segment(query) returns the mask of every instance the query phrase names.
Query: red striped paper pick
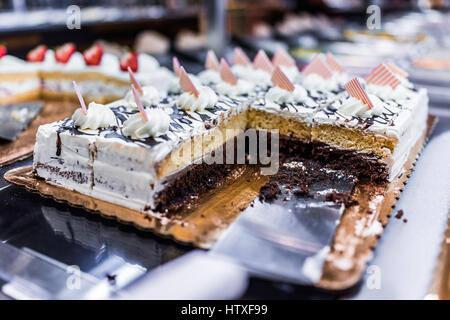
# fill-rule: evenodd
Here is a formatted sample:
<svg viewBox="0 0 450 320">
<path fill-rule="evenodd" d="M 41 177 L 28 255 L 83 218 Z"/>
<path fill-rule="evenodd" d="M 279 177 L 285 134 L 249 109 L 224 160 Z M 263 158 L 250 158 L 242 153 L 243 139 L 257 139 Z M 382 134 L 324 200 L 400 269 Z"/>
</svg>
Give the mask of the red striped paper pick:
<svg viewBox="0 0 450 320">
<path fill-rule="evenodd" d="M 347 82 L 344 86 L 349 95 L 361 101 L 365 104 L 369 106 L 369 108 L 373 108 L 373 105 L 370 100 L 359 81 L 355 76 L 354 78 Z"/>
<path fill-rule="evenodd" d="M 173 59 L 173 71 L 179 78 L 180 74 L 180 64 L 177 58 L 177 57 L 174 56 Z"/>
<path fill-rule="evenodd" d="M 219 72 L 219 63 L 217 58 L 215 54 L 212 50 L 208 50 L 208 52 L 206 58 L 205 65 L 206 69 L 210 69 Z"/>
<path fill-rule="evenodd" d="M 233 64 L 236 64 L 246 66 L 250 64 L 250 60 L 249 59 L 242 49 L 238 47 L 237 46 L 234 50 L 234 53 Z"/>
<path fill-rule="evenodd" d="M 199 93 L 197 89 L 194 85 L 183 67 L 180 67 L 180 73 L 179 80 L 180 86 L 183 91 L 189 93 L 193 93 L 197 98 L 199 95 Z"/>
<path fill-rule="evenodd" d="M 279 49 L 275 54 L 272 59 L 272 61 L 273 65 L 277 66 L 278 65 L 289 67 L 297 66 L 295 61 L 285 50 L 281 49 Z"/>
<path fill-rule="evenodd" d="M 370 83 L 376 85 L 385 86 L 389 86 L 393 89 L 395 89 L 400 83 L 400 81 L 388 67 L 383 63 L 381 63 L 370 72 L 365 78 L 367 83 Z"/>
<path fill-rule="evenodd" d="M 271 79 L 274 84 L 282 89 L 292 92 L 293 92 L 295 88 L 291 81 L 288 78 L 282 71 L 279 66 L 276 66 L 271 78 Z"/>
<path fill-rule="evenodd" d="M 232 85 L 236 85 L 238 81 L 238 80 L 234 74 L 232 72 L 228 64 L 224 58 L 222 58 L 220 64 L 220 75 L 222 80 Z"/>
<path fill-rule="evenodd" d="M 343 72 L 344 70 L 343 66 L 338 62 L 332 54 L 328 52 L 325 57 L 325 61 L 331 70 L 335 71 L 336 72 Z"/>
<path fill-rule="evenodd" d="M 269 73 L 272 73 L 273 69 L 273 66 L 271 62 L 263 50 L 259 50 L 253 61 L 253 68 L 256 69 L 261 69 Z"/>
<path fill-rule="evenodd" d="M 332 75 L 332 71 L 325 61 L 321 55 L 317 54 L 313 59 L 302 71 L 305 75 L 313 74 L 317 74 L 321 76 L 322 78 L 327 79 L 331 77 Z"/>
<path fill-rule="evenodd" d="M 143 91 L 141 86 L 137 80 L 132 70 L 128 65 L 128 71 L 131 83 L 135 86 L 136 90 L 138 91 L 140 95 L 143 95 Z"/>
<path fill-rule="evenodd" d="M 82 108 L 82 112 L 86 115 L 87 113 L 87 109 L 84 100 L 78 87 L 76 82 L 74 80 L 73 82 L 73 86 L 80 103 L 80 104 Z"/>
<path fill-rule="evenodd" d="M 407 78 L 409 76 L 407 72 L 398 67 L 394 64 L 391 62 L 387 62 L 386 64 L 388 67 L 393 73 L 398 75 L 404 78 Z"/>
<path fill-rule="evenodd" d="M 139 95 L 134 84 L 131 84 L 131 86 L 134 98 L 140 112 L 141 116 L 144 120 L 148 122 L 149 120 L 142 103 Z"/>
</svg>

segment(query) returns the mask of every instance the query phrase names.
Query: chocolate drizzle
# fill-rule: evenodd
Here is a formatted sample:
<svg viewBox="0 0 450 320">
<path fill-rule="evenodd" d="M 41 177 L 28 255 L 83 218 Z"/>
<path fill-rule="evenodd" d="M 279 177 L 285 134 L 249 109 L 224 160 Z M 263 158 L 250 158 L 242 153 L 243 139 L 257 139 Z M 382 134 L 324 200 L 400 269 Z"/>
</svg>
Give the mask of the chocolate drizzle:
<svg viewBox="0 0 450 320">
<path fill-rule="evenodd" d="M 121 128 L 126 120 L 131 116 L 139 112 L 138 110 L 131 110 L 122 105 L 111 108 L 115 116 L 117 125 L 104 129 L 97 129 L 94 133 L 81 131 L 74 125 L 74 121 L 68 118 L 58 123 L 57 134 L 57 156 L 61 156 L 61 142 L 60 133 L 67 132 L 73 135 L 84 135 L 97 136 L 109 139 L 119 139 L 128 143 L 134 143 L 147 148 L 152 148 L 164 142 L 172 142 L 177 143 L 181 138 L 185 138 L 195 129 L 207 129 L 218 124 L 218 120 L 224 119 L 223 114 L 232 110 L 236 110 L 241 103 L 237 100 L 226 98 L 220 99 L 214 108 L 199 112 L 186 111 L 179 108 L 174 104 L 175 100 L 173 97 L 163 99 L 160 107 L 168 112 L 171 120 L 169 124 L 169 132 L 165 135 L 143 139 L 132 139 L 124 135 Z"/>
</svg>

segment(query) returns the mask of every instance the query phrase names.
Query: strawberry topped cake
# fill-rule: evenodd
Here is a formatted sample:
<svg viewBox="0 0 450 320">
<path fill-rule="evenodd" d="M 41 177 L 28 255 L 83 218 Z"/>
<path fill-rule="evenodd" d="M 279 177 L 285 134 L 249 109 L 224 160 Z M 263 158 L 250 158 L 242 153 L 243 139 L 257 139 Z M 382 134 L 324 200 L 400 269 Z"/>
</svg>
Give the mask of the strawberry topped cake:
<svg viewBox="0 0 450 320">
<path fill-rule="evenodd" d="M 123 97 L 129 89 L 130 82 L 127 69 L 131 68 L 141 82 L 156 87 L 164 96 L 170 88 L 169 83 L 173 82 L 176 77 L 167 69 L 159 66 L 157 60 L 146 54 L 139 54 L 132 52 L 126 52 L 120 58 L 108 53 L 104 53 L 101 45 L 95 45 L 82 52 L 78 52 L 74 44 L 69 43 L 53 50 L 47 49 L 46 45 L 40 45 L 28 53 L 26 61 L 7 55 L 0 58 L 0 72 L 3 76 L 0 82 L 0 103 L 6 103 L 14 101 L 29 100 L 40 98 L 49 99 L 75 99 L 72 84 L 73 79 L 78 82 L 80 90 L 88 101 L 106 102 L 113 101 Z"/>
</svg>

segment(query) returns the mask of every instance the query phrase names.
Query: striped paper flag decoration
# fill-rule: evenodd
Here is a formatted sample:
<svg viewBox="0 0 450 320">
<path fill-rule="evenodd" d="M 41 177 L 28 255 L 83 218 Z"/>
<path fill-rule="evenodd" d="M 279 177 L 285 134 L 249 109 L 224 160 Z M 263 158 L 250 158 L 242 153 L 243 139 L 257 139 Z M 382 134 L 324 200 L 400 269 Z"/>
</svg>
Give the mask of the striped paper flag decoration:
<svg viewBox="0 0 450 320">
<path fill-rule="evenodd" d="M 142 118 L 147 122 L 149 121 L 148 117 L 146 113 L 141 100 L 139 94 L 136 89 L 133 83 L 131 86 L 134 98 L 140 112 Z"/>
<path fill-rule="evenodd" d="M 279 65 L 289 67 L 294 67 L 296 66 L 296 62 L 295 61 L 285 50 L 281 49 L 279 49 L 275 54 L 272 59 L 272 62 L 274 66 Z"/>
<path fill-rule="evenodd" d="M 314 73 L 320 75 L 322 78 L 327 79 L 331 77 L 332 75 L 332 71 L 323 58 L 320 54 L 317 54 L 313 59 L 302 71 L 305 75 L 314 74 Z"/>
<path fill-rule="evenodd" d="M 280 88 L 288 91 L 293 92 L 295 88 L 293 84 L 292 83 L 282 71 L 279 66 L 276 66 L 271 79 L 274 85 L 280 87 Z"/>
<path fill-rule="evenodd" d="M 210 69 L 219 72 L 219 63 L 217 58 L 215 54 L 212 50 L 208 50 L 206 58 L 205 65 L 206 69 Z"/>
<path fill-rule="evenodd" d="M 343 72 L 344 70 L 344 68 L 342 66 L 335 58 L 332 54 L 328 52 L 325 56 L 325 60 L 330 69 L 336 72 Z"/>
<path fill-rule="evenodd" d="M 133 71 L 132 71 L 131 67 L 128 66 L 128 71 L 131 83 L 133 84 L 135 88 L 141 96 L 143 95 L 143 91 L 141 86 L 139 82 L 137 80 L 135 76 Z"/>
<path fill-rule="evenodd" d="M 354 78 L 347 82 L 344 86 L 349 95 L 361 101 L 365 104 L 368 105 L 369 108 L 373 108 L 373 104 L 371 102 L 369 98 L 359 81 L 355 76 Z"/>
<path fill-rule="evenodd" d="M 180 64 L 177 58 L 177 57 L 174 56 L 173 59 L 173 71 L 179 78 L 180 74 Z"/>
<path fill-rule="evenodd" d="M 222 58 L 220 64 L 220 75 L 222 80 L 232 85 L 236 85 L 238 80 L 234 74 L 232 72 L 228 64 L 224 58 Z"/>
<path fill-rule="evenodd" d="M 234 50 L 234 54 L 233 63 L 236 64 L 246 66 L 250 64 L 250 60 L 249 59 L 242 49 L 238 47 L 237 46 Z"/>
<path fill-rule="evenodd" d="M 404 78 L 406 78 L 408 77 L 408 73 L 400 68 L 396 66 L 396 65 L 391 62 L 387 62 L 386 64 L 393 73 L 398 75 Z"/>
<path fill-rule="evenodd" d="M 393 89 L 395 89 L 400 83 L 400 81 L 392 71 L 383 63 L 381 63 L 370 72 L 365 78 L 367 83 L 370 83 L 376 85 L 385 86 L 389 86 Z"/>
<path fill-rule="evenodd" d="M 254 69 L 261 69 L 269 73 L 272 73 L 273 69 L 273 66 L 271 62 L 263 50 L 259 50 L 257 54 L 254 59 L 253 64 Z"/>
<path fill-rule="evenodd" d="M 179 72 L 180 73 L 179 80 L 180 86 L 183 91 L 189 93 L 193 93 L 197 98 L 199 95 L 199 93 L 197 89 L 194 85 L 183 67 L 180 67 Z"/>
</svg>

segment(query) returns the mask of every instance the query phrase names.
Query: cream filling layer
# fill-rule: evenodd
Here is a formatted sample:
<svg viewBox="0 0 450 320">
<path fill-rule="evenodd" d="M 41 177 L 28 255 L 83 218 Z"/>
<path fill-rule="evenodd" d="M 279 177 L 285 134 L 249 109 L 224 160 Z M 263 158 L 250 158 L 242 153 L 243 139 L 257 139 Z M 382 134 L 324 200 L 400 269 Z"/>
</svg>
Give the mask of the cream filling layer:
<svg viewBox="0 0 450 320">
<path fill-rule="evenodd" d="M 121 97 L 125 96 L 128 90 L 129 90 L 129 86 L 125 85 L 119 85 L 112 83 L 107 83 L 100 81 L 81 81 L 77 83 L 83 96 L 93 97 L 102 96 L 106 96 Z M 43 90 L 46 90 L 58 93 L 67 93 L 74 94 L 72 80 L 62 80 L 44 79 L 43 84 Z"/>
<path fill-rule="evenodd" d="M 11 82 L 7 81 L 0 81 L 0 97 L 8 97 L 14 95 L 23 93 L 35 90 L 40 90 L 41 86 L 41 84 L 40 79 L 36 78 L 32 78 L 24 80 Z"/>
</svg>

